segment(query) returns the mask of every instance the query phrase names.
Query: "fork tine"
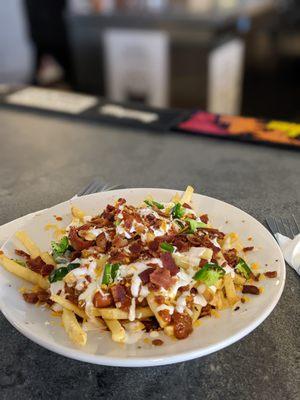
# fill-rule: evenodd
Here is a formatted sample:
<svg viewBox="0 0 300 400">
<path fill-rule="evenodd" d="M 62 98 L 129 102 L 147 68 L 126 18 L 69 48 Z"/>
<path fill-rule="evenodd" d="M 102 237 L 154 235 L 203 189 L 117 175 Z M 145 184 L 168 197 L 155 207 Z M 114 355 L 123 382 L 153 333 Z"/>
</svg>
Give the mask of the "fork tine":
<svg viewBox="0 0 300 400">
<path fill-rule="evenodd" d="M 281 223 L 282 225 L 286 236 L 291 237 L 293 236 L 290 225 L 289 221 L 280 217 Z"/>
<path fill-rule="evenodd" d="M 278 228 L 277 230 L 274 220 L 274 218 L 272 217 L 267 217 L 266 219 L 267 225 L 268 223 L 269 228 L 273 234 L 274 235 L 278 232 Z"/>
<path fill-rule="evenodd" d="M 295 236 L 300 233 L 300 229 L 295 217 L 293 213 L 292 216 L 292 220 L 291 229 L 294 236 Z"/>
</svg>

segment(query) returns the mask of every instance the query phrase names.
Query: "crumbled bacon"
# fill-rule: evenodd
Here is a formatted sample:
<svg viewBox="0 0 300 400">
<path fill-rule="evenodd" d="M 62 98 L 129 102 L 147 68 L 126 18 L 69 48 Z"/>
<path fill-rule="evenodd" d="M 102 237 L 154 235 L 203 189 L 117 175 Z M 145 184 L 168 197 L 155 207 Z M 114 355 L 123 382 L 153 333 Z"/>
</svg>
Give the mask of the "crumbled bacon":
<svg viewBox="0 0 300 400">
<path fill-rule="evenodd" d="M 35 304 L 39 301 L 37 293 L 23 293 L 23 297 L 26 302 L 31 304 Z"/>
<path fill-rule="evenodd" d="M 243 252 L 248 252 L 253 250 L 254 248 L 254 246 L 247 246 L 249 247 L 245 247 L 241 250 L 243 250 Z"/>
<path fill-rule="evenodd" d="M 92 241 L 90 241 L 80 238 L 78 235 L 77 229 L 75 227 L 71 227 L 69 233 L 69 240 L 71 245 L 75 250 L 80 251 L 88 248 L 92 246 L 94 242 Z"/>
<path fill-rule="evenodd" d="M 255 295 L 259 295 L 260 293 L 259 288 L 253 285 L 244 285 L 242 291 L 242 293 L 247 293 Z"/>
<path fill-rule="evenodd" d="M 225 259 L 229 265 L 229 266 L 234 267 L 239 262 L 239 258 L 237 254 L 237 250 L 233 248 L 234 249 L 226 250 L 228 251 L 223 251 L 223 254 Z"/>
<path fill-rule="evenodd" d="M 30 258 L 31 259 L 27 260 L 27 264 L 31 270 L 43 276 L 46 276 L 50 274 L 54 268 L 54 266 L 45 263 L 40 256 L 39 256 L 34 259 Z"/>
<path fill-rule="evenodd" d="M 208 223 L 209 219 L 207 214 L 204 214 L 200 216 L 201 221 L 206 224 Z"/>
<path fill-rule="evenodd" d="M 154 317 L 152 317 L 146 320 L 143 320 L 143 324 L 145 327 L 146 332 L 149 332 L 153 330 L 158 330 L 159 328 L 159 324 L 156 318 Z"/>
<path fill-rule="evenodd" d="M 15 251 L 16 255 L 18 255 L 27 259 L 28 260 L 30 259 L 30 255 L 22 250 L 16 249 Z"/>
<path fill-rule="evenodd" d="M 137 242 L 133 242 L 129 247 L 130 252 L 134 255 L 137 256 L 139 256 L 142 250 L 142 243 L 139 241 L 135 241 Z"/>
<path fill-rule="evenodd" d="M 269 278 L 276 278 L 277 276 L 277 271 L 268 271 L 264 273 L 265 276 Z"/>
<path fill-rule="evenodd" d="M 107 246 L 107 240 L 104 232 L 102 232 L 97 236 L 96 240 L 96 244 L 99 249 L 100 254 L 101 253 L 105 253 Z"/>
<path fill-rule="evenodd" d="M 174 282 L 172 278 L 169 270 L 165 268 L 157 268 L 155 271 L 150 274 L 150 282 L 154 284 L 164 288 L 164 289 L 168 289 L 172 286 L 173 282 Z"/>
<path fill-rule="evenodd" d="M 190 335 L 192 333 L 193 329 L 192 324 L 192 320 L 190 316 L 186 314 L 178 313 L 180 312 L 175 311 L 173 316 L 174 326 L 174 336 L 178 339 L 184 339 Z"/>
<path fill-rule="evenodd" d="M 113 299 L 112 295 L 110 293 L 106 293 L 96 292 L 93 299 L 93 303 L 96 308 L 105 308 L 113 305 L 114 302 Z"/>
<path fill-rule="evenodd" d="M 140 273 L 139 276 L 141 280 L 144 285 L 150 282 L 150 274 L 156 269 L 154 268 L 149 268 L 145 270 Z"/>
<path fill-rule="evenodd" d="M 156 295 L 154 299 L 156 303 L 160 305 L 163 304 L 164 304 L 165 300 L 165 297 L 161 295 Z"/>
<path fill-rule="evenodd" d="M 165 268 L 170 271 L 170 275 L 173 276 L 174 276 L 179 272 L 179 268 L 176 264 L 172 256 L 169 252 L 166 252 L 161 254 L 160 258 L 164 267 Z"/>
<path fill-rule="evenodd" d="M 127 290 L 126 291 L 126 287 L 120 284 L 117 284 L 113 286 L 110 288 L 115 304 L 119 303 L 120 304 L 120 308 L 124 310 L 128 310 L 131 303 L 131 299 Z"/>
<path fill-rule="evenodd" d="M 206 316 L 210 316 L 211 314 L 211 310 L 212 308 L 210 304 L 207 304 L 207 305 L 201 308 L 201 312 L 199 318 L 205 317 Z"/>
</svg>

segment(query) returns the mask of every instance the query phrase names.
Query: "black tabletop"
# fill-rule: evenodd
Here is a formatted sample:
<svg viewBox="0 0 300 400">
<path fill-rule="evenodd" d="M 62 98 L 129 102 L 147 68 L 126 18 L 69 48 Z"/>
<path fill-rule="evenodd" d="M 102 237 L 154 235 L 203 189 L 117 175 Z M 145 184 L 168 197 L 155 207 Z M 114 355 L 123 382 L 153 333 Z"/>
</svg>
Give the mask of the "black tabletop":
<svg viewBox="0 0 300 400">
<path fill-rule="evenodd" d="M 184 189 L 188 183 L 193 185 L 198 192 L 227 201 L 241 208 L 262 222 L 267 215 L 279 215 L 286 217 L 299 210 L 300 184 L 299 176 L 300 162 L 299 152 L 172 133 L 162 134 L 139 130 L 132 130 L 51 117 L 29 113 L 0 109 L 0 225 L 30 212 L 42 209 L 68 199 L 96 175 L 111 184 L 119 183 L 129 187 L 162 187 Z M 1 314 L 0 319 L 0 399 L 22 399 L 192 399 L 263 399 L 299 399 L 299 383 L 299 286 L 300 280 L 295 271 L 287 266 L 287 281 L 281 300 L 269 318 L 247 337 L 225 349 L 200 359 L 169 366 L 138 369 L 113 368 L 88 364 L 68 359 L 44 349 L 33 343 L 16 331 Z"/>
</svg>

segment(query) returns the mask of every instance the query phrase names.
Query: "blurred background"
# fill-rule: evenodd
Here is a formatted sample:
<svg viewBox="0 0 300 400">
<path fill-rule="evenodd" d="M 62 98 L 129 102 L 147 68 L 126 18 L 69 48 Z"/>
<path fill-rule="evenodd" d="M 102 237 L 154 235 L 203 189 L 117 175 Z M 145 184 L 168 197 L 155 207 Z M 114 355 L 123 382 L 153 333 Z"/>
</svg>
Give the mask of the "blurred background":
<svg viewBox="0 0 300 400">
<path fill-rule="evenodd" d="M 300 121 L 300 112 L 297 101 L 300 94 L 300 0 L 10 0 L 0 2 L 0 83 L 20 83 L 99 95 L 118 101 L 132 101 L 160 107 L 191 108 L 198 107 L 213 112 Z"/>
</svg>

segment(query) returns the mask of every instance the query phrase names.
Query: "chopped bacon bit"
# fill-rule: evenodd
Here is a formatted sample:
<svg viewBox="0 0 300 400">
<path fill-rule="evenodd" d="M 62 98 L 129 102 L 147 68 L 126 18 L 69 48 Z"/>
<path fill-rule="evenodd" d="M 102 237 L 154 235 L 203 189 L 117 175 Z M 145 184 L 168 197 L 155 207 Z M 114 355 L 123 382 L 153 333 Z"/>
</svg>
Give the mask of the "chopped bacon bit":
<svg viewBox="0 0 300 400">
<path fill-rule="evenodd" d="M 165 300 L 165 297 L 161 295 L 157 295 L 156 297 L 155 295 L 155 299 L 154 297 L 156 303 L 159 305 L 164 304 Z"/>
<path fill-rule="evenodd" d="M 27 259 L 28 260 L 30 260 L 30 255 L 22 250 L 16 249 L 15 251 L 16 255 L 18 255 Z"/>
<path fill-rule="evenodd" d="M 85 240 L 79 237 L 78 234 L 77 230 L 75 227 L 71 227 L 69 233 L 69 238 L 71 246 L 76 250 L 80 251 L 88 248 L 92 246 L 94 242 L 92 241 Z"/>
<path fill-rule="evenodd" d="M 239 258 L 237 254 L 237 250 L 233 248 L 233 249 L 228 250 L 223 252 L 224 257 L 228 264 L 232 267 L 236 266 L 239 260 Z"/>
<path fill-rule="evenodd" d="M 201 268 L 205 265 L 206 265 L 208 261 L 206 260 L 208 259 L 201 259 L 199 263 L 199 268 Z"/>
<path fill-rule="evenodd" d="M 164 322 L 168 323 L 169 325 L 170 321 L 171 323 L 172 317 L 170 314 L 169 310 L 165 309 L 164 310 L 160 310 L 158 313 Z"/>
<path fill-rule="evenodd" d="M 154 268 L 149 268 L 145 270 L 140 273 L 139 276 L 143 284 L 146 284 L 150 282 L 150 274 L 156 269 Z"/>
<path fill-rule="evenodd" d="M 152 242 L 149 243 L 149 247 L 148 245 L 150 251 L 155 252 L 159 249 L 160 241 L 160 239 L 159 238 L 155 238 Z"/>
<path fill-rule="evenodd" d="M 133 216 L 124 211 L 123 214 L 124 224 L 125 228 L 129 230 L 132 226 L 132 224 L 134 220 Z"/>
<path fill-rule="evenodd" d="M 123 198 L 119 198 L 117 202 L 118 205 L 122 205 L 126 203 L 126 200 Z"/>
<path fill-rule="evenodd" d="M 36 304 L 39 300 L 37 293 L 23 293 L 23 297 L 26 302 L 32 304 Z"/>
<path fill-rule="evenodd" d="M 112 245 L 112 246 L 117 248 L 121 248 L 125 247 L 128 243 L 128 240 L 127 239 L 122 237 L 123 236 L 116 235 L 113 240 Z"/>
<path fill-rule="evenodd" d="M 101 292 L 96 292 L 93 299 L 93 303 L 96 308 L 105 308 L 113 305 L 114 302 L 113 299 L 112 295 L 109 293 L 102 294 Z"/>
<path fill-rule="evenodd" d="M 142 250 L 142 246 L 141 242 L 137 241 L 137 242 L 132 243 L 129 247 L 130 252 L 133 254 L 138 256 L 141 252 Z"/>
<path fill-rule="evenodd" d="M 4 254 L 2 250 L 0 250 L 0 255 L 3 255 Z"/>
<path fill-rule="evenodd" d="M 209 219 L 207 214 L 204 214 L 200 216 L 201 221 L 206 224 L 208 223 Z"/>
<path fill-rule="evenodd" d="M 242 291 L 242 293 L 247 293 L 255 295 L 259 295 L 260 293 L 259 288 L 253 285 L 244 285 Z"/>
<path fill-rule="evenodd" d="M 189 285 L 185 285 L 187 286 L 183 286 L 179 288 L 178 287 L 178 292 L 181 293 L 182 293 L 189 290 Z M 197 293 L 197 288 L 196 291 Z"/>
<path fill-rule="evenodd" d="M 72 251 L 70 254 L 70 260 L 73 261 L 77 258 L 80 258 L 81 256 L 81 251 Z"/>
<path fill-rule="evenodd" d="M 243 250 L 243 252 L 248 252 L 253 250 L 254 248 L 254 246 L 247 246 L 249 247 L 245 247 L 241 250 Z"/>
<path fill-rule="evenodd" d="M 101 253 L 104 253 L 106 251 L 107 245 L 107 240 L 104 232 L 102 232 L 97 236 L 96 240 L 96 244 L 99 249 L 100 254 Z"/>
<path fill-rule="evenodd" d="M 277 271 L 268 271 L 264 273 L 265 276 L 269 278 L 276 278 L 277 276 Z"/>
<path fill-rule="evenodd" d="M 58 216 L 54 216 L 54 217 L 57 221 L 61 221 L 64 219 L 62 217 Z"/>
<path fill-rule="evenodd" d="M 27 258 L 27 263 L 30 269 L 39 274 L 43 276 L 46 276 L 50 274 L 54 268 L 54 266 L 53 265 L 49 265 L 44 262 L 40 256 L 39 256 L 34 259 L 29 258 L 28 260 Z"/>
<path fill-rule="evenodd" d="M 210 316 L 211 314 L 211 305 L 209 304 L 205 305 L 207 306 L 202 307 L 201 312 L 199 318 L 205 317 L 206 316 Z"/>
<path fill-rule="evenodd" d="M 156 285 L 165 289 L 169 289 L 172 285 L 173 284 L 173 280 L 172 278 L 169 270 L 165 268 L 158 268 L 150 274 L 150 282 L 155 284 Z"/>
<path fill-rule="evenodd" d="M 142 307 L 147 307 L 148 305 L 147 299 L 145 297 L 144 299 L 140 301 L 137 299 L 137 303 L 136 301 L 137 306 Z"/>
<path fill-rule="evenodd" d="M 152 344 L 156 346 L 160 346 L 163 345 L 164 342 L 160 339 L 154 339 L 153 341 L 152 339 Z"/>
<path fill-rule="evenodd" d="M 179 313 L 175 311 L 173 316 L 174 326 L 174 336 L 178 339 L 184 339 L 190 335 L 193 330 L 192 324 L 192 320 L 190 316 L 186 314 Z"/>
<path fill-rule="evenodd" d="M 41 302 L 48 302 L 48 301 L 50 298 L 50 293 L 49 293 L 46 291 L 39 291 L 38 293 L 37 291 L 38 300 Z"/>
<path fill-rule="evenodd" d="M 179 271 L 179 267 L 176 264 L 172 256 L 169 252 L 166 252 L 161 254 L 160 258 L 164 267 L 165 268 L 170 271 L 170 275 L 172 276 L 176 275 Z"/>
<path fill-rule="evenodd" d="M 73 303 L 77 305 L 78 305 L 78 295 L 75 288 L 74 287 L 70 287 L 66 284 L 65 283 L 64 288 L 66 295 L 66 299 L 67 299 Z"/>
<path fill-rule="evenodd" d="M 126 287 L 120 284 L 117 284 L 113 286 L 112 285 L 111 290 L 112 295 L 115 303 L 120 303 L 120 308 L 124 310 L 128 310 L 131 303 L 131 299 L 127 292 Z"/>
</svg>

